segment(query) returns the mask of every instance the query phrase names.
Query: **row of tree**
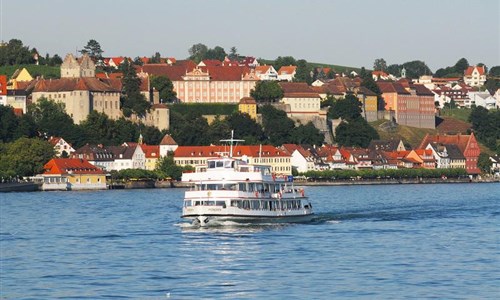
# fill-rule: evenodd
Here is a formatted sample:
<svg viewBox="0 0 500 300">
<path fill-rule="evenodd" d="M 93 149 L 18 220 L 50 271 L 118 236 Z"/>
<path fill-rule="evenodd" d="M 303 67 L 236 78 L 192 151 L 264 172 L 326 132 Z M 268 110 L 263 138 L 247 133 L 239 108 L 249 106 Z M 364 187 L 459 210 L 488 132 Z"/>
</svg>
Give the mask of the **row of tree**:
<svg viewBox="0 0 500 300">
<path fill-rule="evenodd" d="M 60 56 L 56 54 L 51 57 L 48 53 L 44 56 L 39 54 L 36 48 L 30 48 L 29 46 L 25 46 L 21 40 L 17 39 L 12 39 L 4 45 L 0 46 L 0 66 L 8 66 L 15 65 L 32 64 L 36 63 L 38 59 L 38 64 L 43 65 L 48 65 L 52 66 L 61 64 L 62 60 Z"/>
</svg>

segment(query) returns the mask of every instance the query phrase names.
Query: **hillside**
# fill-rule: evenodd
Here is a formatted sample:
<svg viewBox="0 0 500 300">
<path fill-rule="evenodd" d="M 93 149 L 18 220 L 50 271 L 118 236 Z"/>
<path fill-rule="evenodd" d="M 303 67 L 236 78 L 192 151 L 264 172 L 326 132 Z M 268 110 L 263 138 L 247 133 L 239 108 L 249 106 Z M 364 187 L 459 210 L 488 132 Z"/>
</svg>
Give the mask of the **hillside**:
<svg viewBox="0 0 500 300">
<path fill-rule="evenodd" d="M 4 66 L 0 66 L 0 74 L 5 75 L 9 78 L 13 75 L 14 72 L 18 69 L 26 68 L 33 78 L 35 78 L 39 76 L 43 76 L 45 78 L 60 78 L 60 66 L 55 66 L 39 65 L 30 64 L 26 65 L 22 65 Z"/>
<path fill-rule="evenodd" d="M 358 74 L 361 68 L 356 67 L 352 67 L 337 65 L 321 63 L 309 62 L 307 63 L 312 67 L 327 67 L 331 68 L 337 72 L 337 73 L 344 72 L 350 72 L 355 70 Z M 260 58 L 261 59 L 258 59 L 260 64 L 262 65 L 266 64 L 267 65 L 272 65 L 274 64 L 274 60 L 272 60 Z"/>
<path fill-rule="evenodd" d="M 469 134 L 469 129 L 471 128 L 471 124 L 453 117 L 442 117 L 444 118 L 437 117 L 436 122 L 437 124 L 436 129 L 424 129 L 400 125 L 392 125 L 388 120 L 380 120 L 370 123 L 377 131 L 379 133 L 380 139 L 384 140 L 395 139 L 402 139 L 404 143 L 412 148 L 418 147 L 420 143 L 426 134 L 455 134 L 459 133 L 464 134 Z M 481 151 L 494 156 L 494 152 L 478 141 Z"/>
</svg>

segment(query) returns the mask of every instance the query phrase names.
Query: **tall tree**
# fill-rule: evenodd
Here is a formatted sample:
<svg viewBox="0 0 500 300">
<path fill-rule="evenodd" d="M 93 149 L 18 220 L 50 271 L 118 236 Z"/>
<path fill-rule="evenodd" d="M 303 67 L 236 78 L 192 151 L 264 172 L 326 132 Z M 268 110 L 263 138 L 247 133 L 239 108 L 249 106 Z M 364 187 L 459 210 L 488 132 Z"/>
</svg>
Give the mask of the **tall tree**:
<svg viewBox="0 0 500 300">
<path fill-rule="evenodd" d="M 155 52 L 155 54 L 151 57 L 150 62 L 151 63 L 160 63 L 161 61 L 161 54 L 159 52 Z"/>
<path fill-rule="evenodd" d="M 306 60 L 302 59 L 298 60 L 297 61 L 297 68 L 296 73 L 294 79 L 294 81 L 301 82 L 305 82 L 309 84 L 313 83 L 312 82 L 312 75 L 311 77 L 312 70 L 311 66 L 308 64 Z"/>
<path fill-rule="evenodd" d="M 361 113 L 362 109 L 361 108 L 362 104 L 357 97 L 351 94 L 347 94 L 345 98 L 337 99 L 330 108 L 328 112 L 328 117 L 331 119 L 336 119 L 341 118 L 345 120 L 352 120 L 361 117 Z"/>
<path fill-rule="evenodd" d="M 231 46 L 229 57 L 232 60 L 237 60 L 239 56 L 237 52 L 237 49 L 234 45 L 232 48 Z"/>
<path fill-rule="evenodd" d="M 314 126 L 312 122 L 309 122 L 305 125 L 300 125 L 292 130 L 291 135 L 291 140 L 293 143 L 300 144 L 317 145 L 319 146 L 323 144 L 324 139 L 324 135 Z"/>
<path fill-rule="evenodd" d="M 297 62 L 294 57 L 290 56 L 285 56 L 283 57 L 279 56 L 274 62 L 273 67 L 277 70 L 279 70 L 282 66 L 286 66 L 293 65 L 293 66 L 297 65 Z"/>
<path fill-rule="evenodd" d="M 18 39 L 12 39 L 4 46 L 0 47 L 0 66 L 12 65 L 25 64 L 30 64 L 34 63 L 33 56 L 28 46 L 24 46 L 22 41 Z"/>
<path fill-rule="evenodd" d="M 134 66 L 129 63 L 128 59 L 125 59 L 121 66 L 121 70 L 123 71 L 123 87 L 121 101 L 123 114 L 127 117 L 134 113 L 141 117 L 144 117 L 146 113 L 150 108 L 151 105 L 141 93 L 140 90 L 141 81 L 138 77 Z"/>
<path fill-rule="evenodd" d="M 284 95 L 283 91 L 280 85 L 275 81 L 258 81 L 254 89 L 250 91 L 250 95 L 259 103 L 267 103 L 279 101 Z"/>
<path fill-rule="evenodd" d="M 51 159 L 54 155 L 54 149 L 52 145 L 46 141 L 38 139 L 21 138 L 8 145 L 6 155 L 9 161 L 7 166 L 10 170 L 14 170 L 14 174 L 21 176 L 30 176 L 41 173 L 43 170 L 43 165 Z"/>
<path fill-rule="evenodd" d="M 366 122 L 366 120 L 361 117 L 359 117 L 351 120 L 343 120 L 335 130 L 335 140 L 339 145 L 344 146 L 355 146 L 364 148 L 368 147 L 371 140 L 380 138 L 376 130 Z"/>
<path fill-rule="evenodd" d="M 263 120 L 264 133 L 268 136 L 270 143 L 276 146 L 281 145 L 287 143 L 291 141 L 291 131 L 295 128 L 294 121 L 288 118 L 286 112 L 279 110 L 275 108 L 271 105 L 267 104 L 261 108 L 261 112 Z"/>
<path fill-rule="evenodd" d="M 152 76 L 151 81 L 151 86 L 155 88 L 155 89 L 159 91 L 160 102 L 163 103 L 167 102 L 171 102 L 177 99 L 172 82 L 171 81 L 168 77 L 160 75 L 161 76 Z"/>
<path fill-rule="evenodd" d="M 386 61 L 382 58 L 377 58 L 379 59 L 375 59 L 373 69 L 377 71 L 386 71 L 387 69 L 387 65 Z"/>
<path fill-rule="evenodd" d="M 202 60 L 203 60 L 208 50 L 207 46 L 201 43 L 199 43 L 190 47 L 188 51 L 190 56 L 189 57 L 190 60 L 194 60 L 197 64 L 198 63 Z"/>
<path fill-rule="evenodd" d="M 92 39 L 90 39 L 80 52 L 80 53 L 84 54 L 86 53 L 95 61 L 102 59 L 102 53 L 105 52 L 101 49 L 101 45 L 96 40 Z"/>
<path fill-rule="evenodd" d="M 212 49 L 208 49 L 203 58 L 204 59 L 215 59 L 221 61 L 223 61 L 227 55 L 225 51 L 222 47 L 218 46 L 217 46 Z"/>
<path fill-rule="evenodd" d="M 244 139 L 248 144 L 255 144 L 263 142 L 265 140 L 265 136 L 261 125 L 259 124 L 246 113 L 237 112 L 230 115 L 227 119 L 229 126 L 234 132 L 235 137 L 240 139 Z"/>
</svg>

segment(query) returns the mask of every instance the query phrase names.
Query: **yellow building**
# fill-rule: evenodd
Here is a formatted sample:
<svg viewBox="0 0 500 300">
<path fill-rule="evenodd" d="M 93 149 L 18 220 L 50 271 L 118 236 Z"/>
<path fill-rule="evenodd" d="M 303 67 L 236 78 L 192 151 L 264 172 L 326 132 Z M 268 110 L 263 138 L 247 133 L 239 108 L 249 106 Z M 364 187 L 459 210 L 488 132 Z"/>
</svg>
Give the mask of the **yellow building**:
<svg viewBox="0 0 500 300">
<path fill-rule="evenodd" d="M 87 160 L 68 158 L 54 158 L 44 165 L 44 172 L 42 175 L 43 181 L 42 190 L 92 190 L 107 189 L 105 173 L 101 169 L 90 164 Z"/>
<path fill-rule="evenodd" d="M 8 89 L 19 89 L 22 88 L 18 86 L 19 81 L 20 82 L 29 82 L 33 80 L 33 78 L 29 72 L 26 68 L 21 68 L 23 69 L 17 69 L 11 77 L 8 84 Z"/>
<path fill-rule="evenodd" d="M 158 145 L 148 145 L 142 144 L 140 145 L 145 155 L 145 169 L 148 170 L 154 170 L 160 157 L 160 146 Z"/>
<path fill-rule="evenodd" d="M 251 97 L 245 97 L 240 100 L 238 107 L 239 112 L 248 114 L 251 118 L 255 120 L 257 115 L 257 105 L 255 99 Z"/>
</svg>

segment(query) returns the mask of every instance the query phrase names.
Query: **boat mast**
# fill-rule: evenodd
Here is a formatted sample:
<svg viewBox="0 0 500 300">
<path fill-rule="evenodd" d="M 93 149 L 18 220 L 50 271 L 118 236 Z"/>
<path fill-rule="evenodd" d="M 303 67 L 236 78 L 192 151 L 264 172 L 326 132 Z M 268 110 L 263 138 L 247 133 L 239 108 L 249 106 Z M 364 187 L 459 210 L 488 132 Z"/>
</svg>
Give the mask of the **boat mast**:
<svg viewBox="0 0 500 300">
<path fill-rule="evenodd" d="M 234 139 L 234 130 L 231 130 L 231 138 L 229 139 L 223 139 L 219 141 L 224 142 L 228 142 L 230 146 L 230 150 L 229 157 L 232 158 L 233 154 L 233 143 L 235 146 L 237 142 L 244 142 L 244 140 L 240 139 Z"/>
</svg>

